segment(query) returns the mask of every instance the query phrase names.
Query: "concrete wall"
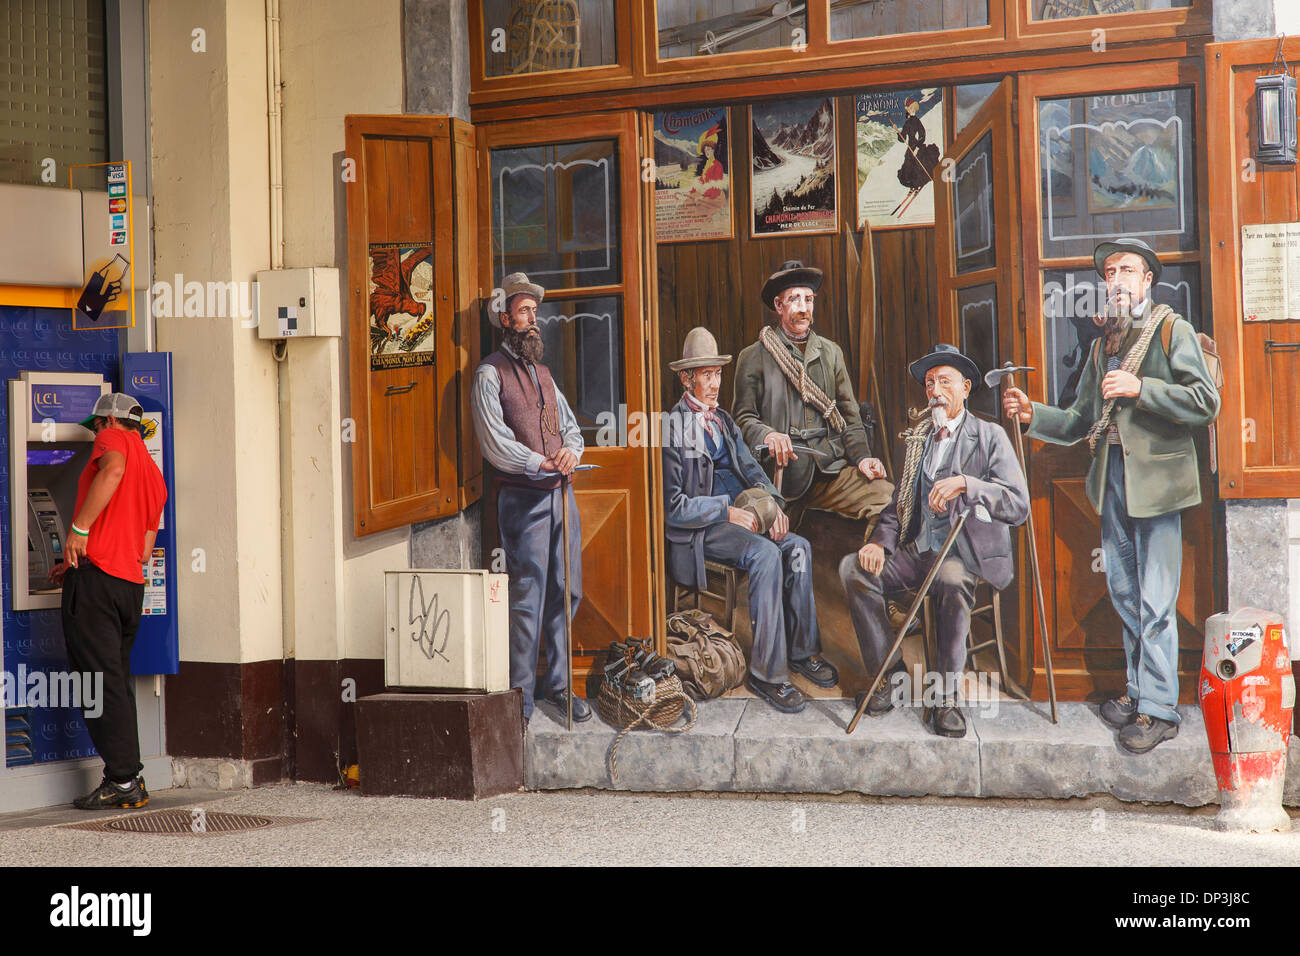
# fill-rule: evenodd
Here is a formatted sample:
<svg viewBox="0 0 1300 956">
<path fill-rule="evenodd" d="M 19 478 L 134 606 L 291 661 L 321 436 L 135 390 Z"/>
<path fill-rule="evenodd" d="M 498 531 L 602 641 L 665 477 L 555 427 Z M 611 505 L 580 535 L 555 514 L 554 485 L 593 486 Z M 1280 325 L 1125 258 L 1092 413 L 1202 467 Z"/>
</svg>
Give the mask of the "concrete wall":
<svg viewBox="0 0 1300 956">
<path fill-rule="evenodd" d="M 175 445 L 181 659 L 233 663 L 279 658 L 282 652 L 279 511 L 279 447 L 276 368 L 268 347 L 236 317 L 158 318 L 157 347 L 173 352 L 177 413 Z M 261 0 L 196 0 L 190 4 L 150 4 L 150 59 L 156 276 L 182 274 L 186 281 L 252 281 L 255 272 L 268 267 L 268 188 L 264 16 Z"/>
</svg>

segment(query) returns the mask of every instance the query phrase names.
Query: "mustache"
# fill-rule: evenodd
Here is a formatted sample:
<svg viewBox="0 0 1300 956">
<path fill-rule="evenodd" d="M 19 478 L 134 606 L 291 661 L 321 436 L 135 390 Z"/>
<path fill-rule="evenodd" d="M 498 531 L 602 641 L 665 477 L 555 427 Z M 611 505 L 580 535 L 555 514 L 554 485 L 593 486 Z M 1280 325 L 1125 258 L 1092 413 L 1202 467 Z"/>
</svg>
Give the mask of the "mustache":
<svg viewBox="0 0 1300 956">
<path fill-rule="evenodd" d="M 928 402 L 927 408 L 932 408 L 940 406 L 945 406 L 948 404 L 947 400 L 940 396 L 937 396 Z"/>
</svg>

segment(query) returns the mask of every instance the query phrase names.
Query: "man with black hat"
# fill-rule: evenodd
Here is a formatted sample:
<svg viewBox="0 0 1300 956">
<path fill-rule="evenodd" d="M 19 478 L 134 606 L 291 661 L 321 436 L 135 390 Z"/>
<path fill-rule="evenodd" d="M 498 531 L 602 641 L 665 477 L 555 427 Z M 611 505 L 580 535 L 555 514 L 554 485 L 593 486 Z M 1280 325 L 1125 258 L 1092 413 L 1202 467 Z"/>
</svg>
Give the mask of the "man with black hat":
<svg viewBox="0 0 1300 956">
<path fill-rule="evenodd" d="M 957 705 L 956 685 L 966 662 L 967 637 L 978 578 L 1000 590 L 1012 581 L 1013 567 L 1009 527 L 1024 523 L 1030 510 L 1026 480 L 1002 427 L 974 416 L 964 406 L 972 388 L 981 381 L 977 365 L 953 346 L 941 344 L 908 367 L 912 376 L 926 387 L 929 413 L 906 433 L 906 458 L 895 493 L 868 542 L 858 553 L 844 556 L 839 567 L 864 662 L 870 675 L 879 672 L 893 640 L 884 600 L 919 587 L 937 559 L 950 530 L 963 510 L 970 509 L 966 522 L 930 587 L 938 607 L 936 676 L 943 680 L 942 699 L 930 716 L 935 734 L 962 738 L 966 732 L 965 719 Z M 890 674 L 868 701 L 867 714 L 878 717 L 893 708 Z"/>
<path fill-rule="evenodd" d="M 102 394 L 82 425 L 96 433 L 91 456 L 81 474 L 63 563 L 57 565 L 50 578 L 62 587 L 62 623 L 71 671 L 103 674 L 103 707 L 94 717 L 83 709 L 87 731 L 105 765 L 103 781 L 94 791 L 73 801 L 79 809 L 143 808 L 150 797 L 142 777 L 134 684 L 130 668 L 131 653 L 142 614 L 144 595 L 143 565 L 150 560 L 167 493 L 162 474 L 141 438 L 142 406 L 129 394 Z"/>
<path fill-rule="evenodd" d="M 565 638 L 563 508 L 569 508 L 571 606 L 575 611 L 581 599 L 581 525 L 572 488 L 564 494 L 562 476 L 571 475 L 585 449 L 580 429 L 562 391 L 558 390 L 543 359 L 544 344 L 537 326 L 538 309 L 545 291 L 522 273 L 512 273 L 503 280 L 504 313 L 488 312 L 493 325 L 504 330 L 502 347 L 485 358 L 475 373 L 471 404 L 477 437 L 485 458 L 498 471 L 498 524 L 509 577 L 510 625 L 510 683 L 523 691 L 523 722 L 530 720 L 536 699 L 543 699 L 567 713 L 569 647 Z M 576 695 L 572 702 L 574 721 L 590 719 L 591 707 Z M 542 675 L 536 673 L 539 648 L 545 640 L 548 667 Z"/>
<path fill-rule="evenodd" d="M 821 270 L 788 260 L 766 282 L 760 294 L 764 307 L 777 313 L 779 324 L 763 328 L 758 342 L 747 346 L 738 357 L 732 410 L 745 442 L 751 448 L 765 447 L 772 458 L 774 483 L 785 498 L 792 528 L 799 528 L 805 510 L 825 510 L 854 519 L 873 519 L 883 511 L 893 490 L 881 461 L 872 455 L 842 351 L 837 344 L 812 332 L 815 298 L 824 278 Z M 812 449 L 812 453 L 796 451 L 796 444 Z"/>
<path fill-rule="evenodd" d="M 782 499 L 742 439 L 738 426 L 717 406 L 723 366 L 731 361 L 731 355 L 719 355 L 716 341 L 706 328 L 696 327 L 687 334 L 681 359 L 668 364 L 678 375 L 686 393 L 671 412 L 662 452 L 669 568 L 675 580 L 703 589 L 706 558 L 746 571 L 753 643 L 748 681 L 751 690 L 778 710 L 795 714 L 807 705 L 802 693 L 789 682 L 789 671 L 796 671 L 820 687 L 832 687 L 839 679 L 835 668 L 820 656 L 820 639 L 812 584 L 811 547 L 803 537 L 790 532 L 790 521 L 781 508 Z"/>
<path fill-rule="evenodd" d="M 1153 305 L 1149 294 L 1162 266 L 1153 248 L 1139 239 L 1123 238 L 1098 244 L 1093 261 L 1107 288 L 1106 316 L 1095 319 L 1104 331 L 1090 351 L 1074 403 L 1066 410 L 1032 402 L 1017 388 L 1004 389 L 1005 414 L 1029 425 L 1028 436 L 1065 446 L 1088 438 L 1092 459 L 1086 481 L 1087 496 L 1101 518 L 1103 560 L 1112 601 L 1122 624 L 1127 670 L 1125 693 L 1102 704 L 1101 717 L 1119 730 L 1119 744 L 1132 753 L 1145 753 L 1179 732 L 1177 603 L 1182 555 L 1181 510 L 1200 504 L 1198 464 L 1191 428 L 1211 424 L 1218 415 L 1219 397 L 1193 327 L 1166 305 Z"/>
</svg>

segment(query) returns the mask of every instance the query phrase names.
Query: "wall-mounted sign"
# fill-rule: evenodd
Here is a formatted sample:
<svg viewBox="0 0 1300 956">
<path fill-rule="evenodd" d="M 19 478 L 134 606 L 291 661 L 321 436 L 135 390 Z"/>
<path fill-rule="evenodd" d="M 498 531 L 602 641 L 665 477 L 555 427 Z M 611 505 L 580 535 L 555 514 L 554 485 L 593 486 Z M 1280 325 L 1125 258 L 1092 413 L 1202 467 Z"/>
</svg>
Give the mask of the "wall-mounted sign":
<svg viewBox="0 0 1300 956">
<path fill-rule="evenodd" d="M 654 113 L 655 222 L 657 242 L 674 242 L 733 238 L 730 132 L 727 109 L 722 106 Z"/>
<path fill-rule="evenodd" d="M 1242 317 L 1244 321 L 1282 321 L 1300 318 L 1300 223 L 1242 225 Z"/>
<path fill-rule="evenodd" d="M 943 97 L 941 88 L 919 88 L 859 94 L 855 97 L 856 186 L 858 228 L 869 222 L 873 229 L 934 224 L 934 189 L 931 179 L 944 147 Z"/>
<path fill-rule="evenodd" d="M 835 104 L 829 96 L 756 103 L 750 110 L 751 206 L 751 230 L 754 238 L 796 234 L 838 232 L 836 177 Z"/>
<path fill-rule="evenodd" d="M 373 370 L 435 364 L 433 248 L 431 244 L 413 245 L 394 243 L 370 244 L 369 293 L 369 324 L 370 366 Z"/>
</svg>

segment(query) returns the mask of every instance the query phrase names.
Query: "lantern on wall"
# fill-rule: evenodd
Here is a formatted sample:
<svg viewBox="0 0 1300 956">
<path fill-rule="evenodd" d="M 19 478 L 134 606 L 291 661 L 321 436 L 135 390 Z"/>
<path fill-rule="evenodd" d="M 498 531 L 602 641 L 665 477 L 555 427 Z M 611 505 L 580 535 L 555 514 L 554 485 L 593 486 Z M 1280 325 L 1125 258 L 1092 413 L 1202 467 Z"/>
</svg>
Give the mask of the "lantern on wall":
<svg viewBox="0 0 1300 956">
<path fill-rule="evenodd" d="M 1297 81 L 1290 71 L 1282 55 L 1282 39 L 1279 44 L 1273 67 L 1280 67 L 1280 72 L 1261 75 L 1255 81 L 1257 136 L 1255 158 L 1259 163 L 1271 165 L 1291 165 L 1297 162 Z"/>
</svg>

